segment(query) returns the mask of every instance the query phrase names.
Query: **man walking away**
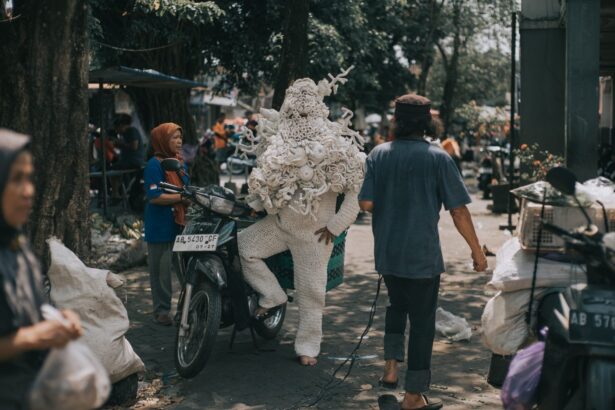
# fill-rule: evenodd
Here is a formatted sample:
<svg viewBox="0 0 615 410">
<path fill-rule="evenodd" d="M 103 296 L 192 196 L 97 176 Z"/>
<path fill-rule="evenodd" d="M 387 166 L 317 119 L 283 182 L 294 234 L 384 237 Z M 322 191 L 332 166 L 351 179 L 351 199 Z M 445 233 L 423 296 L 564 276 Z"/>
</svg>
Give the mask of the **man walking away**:
<svg viewBox="0 0 615 410">
<path fill-rule="evenodd" d="M 376 270 L 384 277 L 390 302 L 386 314 L 384 343 L 385 353 L 385 373 L 380 382 L 384 387 L 397 388 L 397 365 L 404 360 L 404 337 L 407 319 L 411 320 L 408 350 L 408 363 L 405 381 L 405 394 L 401 409 L 440 409 L 442 405 L 441 401 L 428 400 L 424 393 L 429 390 L 431 375 L 431 361 L 440 275 L 445 271 L 438 233 L 439 214 L 442 204 L 451 214 L 456 227 L 470 247 L 475 270 L 480 272 L 487 268 L 487 262 L 478 241 L 467 205 L 471 201 L 454 161 L 445 151 L 428 143 L 424 137 L 432 135 L 431 102 L 425 97 L 410 94 L 397 98 L 395 109 L 395 140 L 378 146 L 371 152 L 367 160 L 365 180 L 359 198 L 362 210 L 373 212 L 373 226 Z"/>
</svg>

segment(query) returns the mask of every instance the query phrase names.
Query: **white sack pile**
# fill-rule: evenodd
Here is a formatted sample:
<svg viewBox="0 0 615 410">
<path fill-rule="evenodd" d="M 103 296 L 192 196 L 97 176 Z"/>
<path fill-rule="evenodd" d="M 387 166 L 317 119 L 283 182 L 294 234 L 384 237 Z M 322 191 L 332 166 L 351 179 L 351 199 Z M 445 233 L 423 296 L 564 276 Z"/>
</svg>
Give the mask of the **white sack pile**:
<svg viewBox="0 0 615 410">
<path fill-rule="evenodd" d="M 83 341 L 98 357 L 108 372 L 112 383 L 119 381 L 132 374 L 145 371 L 145 367 L 139 356 L 133 351 L 132 347 L 124 336 L 129 327 L 128 313 L 113 288 L 123 285 L 123 279 L 109 271 L 87 267 L 73 252 L 68 249 L 56 238 L 52 238 L 47 241 L 49 245 L 51 254 L 51 264 L 48 274 L 51 284 L 51 300 L 58 308 L 71 309 L 78 313 L 81 319 L 84 332 Z"/>
<path fill-rule="evenodd" d="M 496 257 L 496 264 L 491 281 L 487 285 L 488 289 L 499 291 L 486 305 L 481 319 L 483 343 L 493 352 L 500 355 L 514 355 L 528 337 L 529 331 L 526 321 L 526 315 L 529 308 L 530 292 L 536 253 L 522 249 L 518 237 L 512 237 L 498 251 Z M 542 297 L 554 288 L 560 288 L 585 281 L 584 267 L 567 263 L 558 262 L 540 258 L 538 265 L 536 287 L 533 310 L 535 312 Z"/>
</svg>

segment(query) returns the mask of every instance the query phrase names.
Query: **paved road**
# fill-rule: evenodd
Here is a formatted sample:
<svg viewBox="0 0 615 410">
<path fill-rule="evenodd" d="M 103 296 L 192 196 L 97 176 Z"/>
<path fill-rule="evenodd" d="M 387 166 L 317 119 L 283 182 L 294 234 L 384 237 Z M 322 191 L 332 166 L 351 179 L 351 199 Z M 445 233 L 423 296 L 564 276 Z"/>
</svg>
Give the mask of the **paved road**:
<svg viewBox="0 0 615 410">
<path fill-rule="evenodd" d="M 132 325 L 127 337 L 147 364 L 148 372 L 141 386 L 140 402 L 133 408 L 214 409 L 284 409 L 301 400 L 306 401 L 315 395 L 342 358 L 350 353 L 364 329 L 375 293 L 377 277 L 373 269 L 373 240 L 369 219 L 352 226 L 348 239 L 345 283 L 328 294 L 324 323 L 324 338 L 319 365 L 313 368 L 302 368 L 294 361 L 293 338 L 297 322 L 297 307 L 291 303 L 284 327 L 278 339 L 263 345 L 271 352 L 254 352 L 248 332 L 239 335 L 233 349 L 229 349 L 230 331 L 220 331 L 213 355 L 203 372 L 192 380 L 183 380 L 175 373 L 172 356 L 175 329 L 159 327 L 150 321 L 151 305 L 146 267 L 124 272 L 128 280 L 128 306 Z M 489 275 L 472 273 L 468 247 L 456 231 L 449 215 L 443 212 L 440 229 L 448 274 L 444 275 L 440 295 L 440 305 L 445 309 L 466 318 L 474 328 L 474 334 L 470 342 L 451 343 L 439 336 L 434 346 L 432 395 L 443 398 L 447 409 L 499 408 L 499 392 L 486 384 L 490 354 L 480 342 L 479 330 L 481 310 L 488 298 L 483 289 Z M 378 302 L 374 325 L 359 352 L 361 358 L 344 384 L 330 393 L 317 407 L 321 409 L 377 409 L 377 381 L 381 374 L 383 353 L 382 342 L 386 297 L 383 293 Z M 497 229 L 505 220 L 504 216 L 495 216 L 486 211 L 486 201 L 477 200 L 470 206 L 481 241 L 495 250 L 509 237 Z"/>
</svg>

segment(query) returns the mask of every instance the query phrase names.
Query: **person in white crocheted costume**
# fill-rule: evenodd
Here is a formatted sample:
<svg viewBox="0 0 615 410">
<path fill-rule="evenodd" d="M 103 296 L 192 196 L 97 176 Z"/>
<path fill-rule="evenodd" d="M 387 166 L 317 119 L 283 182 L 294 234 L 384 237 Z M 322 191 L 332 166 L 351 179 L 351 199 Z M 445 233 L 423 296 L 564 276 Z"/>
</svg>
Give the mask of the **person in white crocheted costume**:
<svg viewBox="0 0 615 410">
<path fill-rule="evenodd" d="M 291 251 L 294 265 L 294 280 L 299 311 L 299 324 L 295 342 L 295 351 L 303 365 L 314 365 L 320 350 L 322 335 L 322 321 L 327 279 L 327 267 L 335 237 L 343 233 L 355 220 L 359 211 L 358 194 L 362 183 L 365 155 L 361 150 L 363 141 L 359 134 L 349 128 L 352 113 L 346 109 L 341 119 L 336 122 L 328 120 L 329 111 L 322 98 L 336 91 L 338 84 L 346 81 L 347 70 L 339 76 L 315 84 L 310 78 L 296 80 L 287 90 L 284 102 L 279 112 L 272 110 L 260 110 L 264 117 L 258 125 L 258 140 L 248 133 L 241 147 L 242 151 L 257 154 L 257 163 L 248 180 L 248 202 L 254 210 L 266 210 L 268 216 L 239 233 L 239 251 L 245 279 L 260 295 L 257 315 L 262 315 L 269 309 L 287 302 L 287 295 L 265 263 L 264 259 L 287 250 Z M 336 202 L 340 193 L 345 195 L 340 208 L 336 213 Z"/>
</svg>

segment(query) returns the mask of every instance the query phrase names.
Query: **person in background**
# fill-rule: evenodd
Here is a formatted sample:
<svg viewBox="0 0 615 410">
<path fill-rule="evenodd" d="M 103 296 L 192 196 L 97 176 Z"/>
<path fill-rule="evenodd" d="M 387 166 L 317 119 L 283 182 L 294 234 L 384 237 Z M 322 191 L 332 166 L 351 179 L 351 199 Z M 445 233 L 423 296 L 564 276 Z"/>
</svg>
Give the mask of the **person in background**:
<svg viewBox="0 0 615 410">
<path fill-rule="evenodd" d="M 179 125 L 172 123 L 163 123 L 154 128 L 151 132 L 151 143 L 155 154 L 147 163 L 144 174 L 147 200 L 144 219 L 145 237 L 148 248 L 148 263 L 150 274 L 150 281 L 153 303 L 153 322 L 169 327 L 172 323 L 170 315 L 172 292 L 172 281 L 171 272 L 173 263 L 172 250 L 175 238 L 185 225 L 185 218 L 188 202 L 182 199 L 180 194 L 165 193 L 160 187 L 160 182 L 166 182 L 180 187 L 189 184 L 189 176 L 183 171 L 181 177 L 175 172 L 164 171 L 161 165 L 161 161 L 167 158 L 174 158 L 182 162 L 182 168 L 186 169 L 181 156 L 181 151 L 183 139 L 182 129 Z"/>
<path fill-rule="evenodd" d="M 446 137 L 442 137 L 441 141 L 441 146 L 443 150 L 447 152 L 452 159 L 461 173 L 461 152 L 460 147 L 458 143 L 454 137 L 450 135 Z"/>
<path fill-rule="evenodd" d="M 116 146 L 120 149 L 120 153 L 118 162 L 113 169 L 136 169 L 141 168 L 144 162 L 144 157 L 145 151 L 142 137 L 138 130 L 132 124 L 132 117 L 127 114 L 119 114 L 116 118 L 114 124 L 114 128 L 119 137 L 116 142 Z"/>
<path fill-rule="evenodd" d="M 114 170 L 140 170 L 144 162 L 145 151 L 142 137 L 138 130 L 132 126 L 132 117 L 127 114 L 118 114 L 114 122 L 114 128 L 119 137 L 115 142 L 116 147 L 120 150 L 119 158 L 112 168 Z M 112 187 L 112 203 L 116 204 L 120 202 L 122 193 L 120 191 L 122 176 L 110 178 Z"/>
<path fill-rule="evenodd" d="M 405 329 L 409 318 L 410 324 L 407 370 L 405 380 L 405 393 L 401 409 L 440 409 L 442 402 L 428 399 L 424 393 L 429 390 L 431 375 L 431 361 L 440 276 L 445 271 L 438 230 L 439 215 L 442 205 L 450 212 L 457 229 L 469 245 L 475 271 L 485 271 L 487 262 L 476 235 L 470 213 L 466 206 L 471 201 L 459 172 L 451 157 L 441 149 L 429 143 L 425 136 L 433 136 L 433 126 L 430 112 L 431 102 L 425 97 L 409 94 L 397 99 L 395 107 L 394 141 L 382 144 L 373 149 L 366 161 L 366 172 L 359 198 L 360 209 L 373 213 L 374 250 L 376 271 L 384 277 L 390 303 L 386 311 L 384 344 L 385 364 L 384 377 L 379 381 L 383 387 L 398 388 L 398 363 L 404 360 Z"/>
<path fill-rule="evenodd" d="M 114 142 L 117 138 L 117 134 L 115 133 L 114 129 L 110 129 L 106 131 L 105 138 L 105 158 L 108 169 L 116 161 L 117 157 L 115 150 Z M 97 132 L 94 144 L 97 150 L 100 159 L 102 152 L 101 145 L 102 147 L 102 139 L 99 132 Z"/>
<path fill-rule="evenodd" d="M 39 265 L 21 231 L 31 211 L 34 199 L 33 168 L 32 156 L 28 150 L 29 137 L 0 128 L 0 191 L 1 195 L 0 224 L 0 409 L 7 410 L 25 409 L 30 388 L 42 366 L 48 350 L 65 346 L 69 341 L 79 338 L 82 334 L 79 318 L 74 312 L 66 310 L 62 312 L 69 324 L 65 325 L 55 320 L 43 320 L 40 307 L 46 302 L 42 287 L 43 282 Z"/>
<path fill-rule="evenodd" d="M 222 113 L 218 117 L 212 129 L 214 133 L 214 145 L 216 152 L 216 161 L 219 166 L 226 160 L 226 151 L 228 140 L 226 129 L 224 123 L 226 119 L 226 115 Z"/>
<path fill-rule="evenodd" d="M 258 133 L 257 129 L 258 123 L 256 120 L 249 120 L 246 125 L 248 129 L 250 129 L 254 137 L 256 138 Z"/>
</svg>

